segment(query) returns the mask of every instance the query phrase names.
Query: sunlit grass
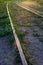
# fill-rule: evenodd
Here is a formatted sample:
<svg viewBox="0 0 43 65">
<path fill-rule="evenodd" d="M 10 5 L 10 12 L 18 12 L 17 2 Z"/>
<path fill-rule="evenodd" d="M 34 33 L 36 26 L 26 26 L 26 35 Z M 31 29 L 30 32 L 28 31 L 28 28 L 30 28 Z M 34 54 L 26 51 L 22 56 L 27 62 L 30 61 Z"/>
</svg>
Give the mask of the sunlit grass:
<svg viewBox="0 0 43 65">
<path fill-rule="evenodd" d="M 31 6 L 39 6 L 39 4 L 35 1 L 24 1 L 22 2 L 24 5 Z"/>
</svg>

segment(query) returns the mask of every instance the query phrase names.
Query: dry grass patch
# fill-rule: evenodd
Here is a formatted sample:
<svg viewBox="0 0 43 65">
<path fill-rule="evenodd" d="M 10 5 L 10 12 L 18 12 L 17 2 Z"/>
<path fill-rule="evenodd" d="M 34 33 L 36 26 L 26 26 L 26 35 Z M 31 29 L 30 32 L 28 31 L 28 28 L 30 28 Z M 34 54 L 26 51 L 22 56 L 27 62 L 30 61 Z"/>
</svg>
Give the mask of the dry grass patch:
<svg viewBox="0 0 43 65">
<path fill-rule="evenodd" d="M 23 1 L 22 4 L 29 6 L 41 6 L 35 1 Z"/>
</svg>

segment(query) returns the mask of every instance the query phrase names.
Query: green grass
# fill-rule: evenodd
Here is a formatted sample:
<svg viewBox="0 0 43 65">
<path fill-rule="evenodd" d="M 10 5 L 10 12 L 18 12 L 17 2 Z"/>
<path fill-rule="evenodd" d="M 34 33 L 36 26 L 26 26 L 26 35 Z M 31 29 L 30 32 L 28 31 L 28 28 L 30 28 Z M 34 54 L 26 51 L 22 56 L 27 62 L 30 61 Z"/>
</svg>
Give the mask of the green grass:
<svg viewBox="0 0 43 65">
<path fill-rule="evenodd" d="M 4 27 L 4 30 L 0 30 L 0 37 L 5 36 L 11 34 L 12 31 L 11 26 L 6 24 Z"/>
<path fill-rule="evenodd" d="M 39 37 L 39 35 L 37 31 L 35 31 L 31 34 L 34 35 L 32 36 Z"/>
<path fill-rule="evenodd" d="M 9 19 L 8 18 L 2 19 L 4 18 L 0 19 L 0 26 L 6 27 L 5 26 L 6 24 L 10 24 Z"/>
<path fill-rule="evenodd" d="M 40 23 L 39 25 L 42 30 L 43 28 L 43 23 Z"/>
<path fill-rule="evenodd" d="M 9 35 L 7 39 L 7 41 L 11 44 L 15 42 L 15 40 L 13 34 L 12 33 L 10 34 Z"/>
<path fill-rule="evenodd" d="M 25 33 L 27 33 L 16 29 L 16 32 L 21 42 L 22 40 L 23 42 L 23 36 L 25 36 Z"/>
<path fill-rule="evenodd" d="M 2 3 L 0 3 L 0 26 L 5 30 L 0 30 L 0 37 L 5 36 L 11 34 L 12 30 L 10 24 L 10 23 L 7 12 L 6 8 L 6 4 Z"/>
<path fill-rule="evenodd" d="M 40 35 L 39 37 L 39 41 L 43 43 L 43 35 Z"/>
<path fill-rule="evenodd" d="M 6 31 L 2 31 L 1 29 L 0 33 L 0 37 L 1 37 L 6 35 Z"/>
<path fill-rule="evenodd" d="M 42 42 L 43 42 L 43 35 L 40 34 L 36 31 L 35 30 L 32 34 L 33 36 L 38 37 L 39 41 Z"/>
<path fill-rule="evenodd" d="M 13 17 L 14 15 L 12 12 L 11 6 L 9 4 L 9 9 L 11 17 L 13 21 L 13 22 L 15 28 L 18 24 L 18 23 L 15 17 Z"/>
<path fill-rule="evenodd" d="M 31 21 L 34 23 L 42 29 L 43 29 L 43 23 L 39 21 L 35 20 Z M 42 18 L 41 21 L 43 21 Z"/>
<path fill-rule="evenodd" d="M 1 3 L 8 1 L 12 1 L 10 0 L 0 0 L 0 4 Z"/>
<path fill-rule="evenodd" d="M 0 37 L 5 36 L 11 34 L 12 31 L 11 26 L 6 24 L 4 30 L 0 30 Z"/>
<path fill-rule="evenodd" d="M 32 27 L 32 24 L 26 21 L 23 22 L 19 25 L 24 26 Z"/>
<path fill-rule="evenodd" d="M 39 0 L 39 2 L 42 6 L 43 4 L 43 0 Z"/>
<path fill-rule="evenodd" d="M 5 31 L 8 32 L 12 32 L 11 26 L 6 24 L 5 27 Z"/>
<path fill-rule="evenodd" d="M 43 42 L 43 37 L 40 37 L 39 40 L 41 42 Z"/>
<path fill-rule="evenodd" d="M 3 30 L 4 31 L 0 30 L 0 37 L 6 36 L 10 34 L 11 34 L 11 32 Z"/>
<path fill-rule="evenodd" d="M 21 60 L 19 53 L 19 52 L 16 47 L 15 55 L 15 59 L 17 64 L 22 65 Z"/>
<path fill-rule="evenodd" d="M 22 48 L 26 58 L 28 65 L 33 65 L 31 59 L 30 61 L 31 58 L 30 53 L 29 55 L 27 47 L 25 43 L 21 43 Z"/>
</svg>

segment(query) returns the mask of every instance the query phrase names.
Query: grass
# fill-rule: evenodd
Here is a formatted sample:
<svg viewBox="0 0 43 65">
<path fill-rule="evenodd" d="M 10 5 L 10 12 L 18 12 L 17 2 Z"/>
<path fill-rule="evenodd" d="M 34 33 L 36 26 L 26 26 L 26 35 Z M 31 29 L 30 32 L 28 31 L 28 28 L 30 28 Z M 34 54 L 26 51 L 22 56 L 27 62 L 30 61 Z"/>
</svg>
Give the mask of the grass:
<svg viewBox="0 0 43 65">
<path fill-rule="evenodd" d="M 11 32 L 11 35 L 10 33 L 7 39 L 7 40 L 10 44 L 14 43 L 15 40 L 13 34 Z"/>
<path fill-rule="evenodd" d="M 27 21 L 25 21 L 21 23 L 21 26 L 25 26 L 32 27 L 32 24 Z"/>
<path fill-rule="evenodd" d="M 11 26 L 6 24 L 5 27 L 5 31 L 8 32 L 12 32 Z"/>
<path fill-rule="evenodd" d="M 6 4 L 2 3 L 0 3 L 0 26 L 5 30 L 0 30 L 0 37 L 5 36 L 11 34 L 12 30 L 11 28 L 9 19 L 7 14 L 6 7 L 5 8 Z"/>
<path fill-rule="evenodd" d="M 16 29 L 16 32 L 21 42 L 23 40 L 23 36 L 25 36 L 25 33 L 27 33 Z"/>
<path fill-rule="evenodd" d="M 10 8 L 11 6 L 9 4 L 9 9 L 11 17 L 13 21 L 14 26 L 15 28 L 18 24 L 18 23 L 15 17 L 12 17 L 15 15 L 12 13 L 12 9 Z"/>
<path fill-rule="evenodd" d="M 43 35 L 40 35 L 39 37 L 39 41 L 43 43 Z"/>
<path fill-rule="evenodd" d="M 0 37 L 1 37 L 6 35 L 6 31 L 2 31 L 1 29 L 0 33 Z"/>
<path fill-rule="evenodd" d="M 41 42 L 43 42 L 43 37 L 40 37 L 39 40 Z"/>
<path fill-rule="evenodd" d="M 34 23 L 42 29 L 43 29 L 43 23 L 39 21 L 35 20 L 31 21 Z M 41 21 L 42 21 L 42 20 L 41 19 Z"/>
<path fill-rule="evenodd" d="M 15 59 L 17 64 L 22 65 L 21 60 L 19 53 L 19 51 L 18 51 L 16 46 L 15 55 Z"/>
<path fill-rule="evenodd" d="M 0 4 L 1 3 L 8 1 L 12 1 L 10 0 L 0 0 Z"/>
<path fill-rule="evenodd" d="M 40 7 L 37 7 L 42 10 L 43 8 L 43 0 L 26 0 L 29 1 L 34 1 L 32 2 L 36 1 L 39 5 L 40 3 Z"/>
<path fill-rule="evenodd" d="M 39 23 L 41 23 L 36 20 L 32 20 L 32 22 L 37 24 L 38 26 Z"/>
<path fill-rule="evenodd" d="M 39 0 L 39 2 L 42 6 L 43 4 L 43 0 Z"/>
<path fill-rule="evenodd" d="M 6 36 L 10 34 L 12 33 L 4 30 L 2 30 L 4 31 L 0 30 L 0 37 Z"/>
<path fill-rule="evenodd" d="M 7 18 L 0 20 L 0 26 L 5 27 L 6 24 L 10 24 L 9 19 Z"/>
<path fill-rule="evenodd" d="M 43 42 L 43 35 L 40 34 L 36 31 L 35 30 L 32 34 L 33 36 L 38 37 L 39 41 L 42 42 Z"/>
<path fill-rule="evenodd" d="M 11 34 L 12 31 L 11 26 L 6 24 L 4 28 L 4 30 L 0 30 L 0 37 L 5 36 Z"/>
<path fill-rule="evenodd" d="M 35 31 L 31 34 L 34 35 L 32 36 L 39 37 L 39 35 L 37 31 Z"/>
<path fill-rule="evenodd" d="M 30 54 L 29 55 L 27 47 L 25 43 L 21 43 L 22 48 L 26 58 L 28 65 L 33 65 L 31 59 L 32 61 Z"/>
<path fill-rule="evenodd" d="M 42 30 L 43 28 L 43 23 L 40 23 L 39 25 Z"/>
</svg>

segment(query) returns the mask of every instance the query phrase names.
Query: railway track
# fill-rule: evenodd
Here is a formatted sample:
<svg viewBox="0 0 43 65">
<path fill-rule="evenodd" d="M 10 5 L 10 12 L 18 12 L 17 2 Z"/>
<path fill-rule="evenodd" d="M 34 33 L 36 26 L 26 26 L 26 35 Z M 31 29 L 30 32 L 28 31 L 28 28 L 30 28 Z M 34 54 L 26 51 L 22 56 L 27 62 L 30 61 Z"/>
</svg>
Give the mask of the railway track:
<svg viewBox="0 0 43 65">
<path fill-rule="evenodd" d="M 21 3 L 16 2 L 17 5 L 33 13 L 38 16 L 43 18 L 42 12 L 36 11 L 38 10 L 33 10 L 32 8 L 28 7 Z"/>
<path fill-rule="evenodd" d="M 28 65 L 24 55 L 23 51 L 21 47 L 20 42 L 18 38 L 16 33 L 15 32 L 15 31 L 12 21 L 10 14 L 8 7 L 8 2 L 6 6 L 7 10 L 7 11 L 9 18 L 12 29 L 13 33 L 16 43 L 18 49 L 21 59 L 23 65 Z"/>
</svg>

